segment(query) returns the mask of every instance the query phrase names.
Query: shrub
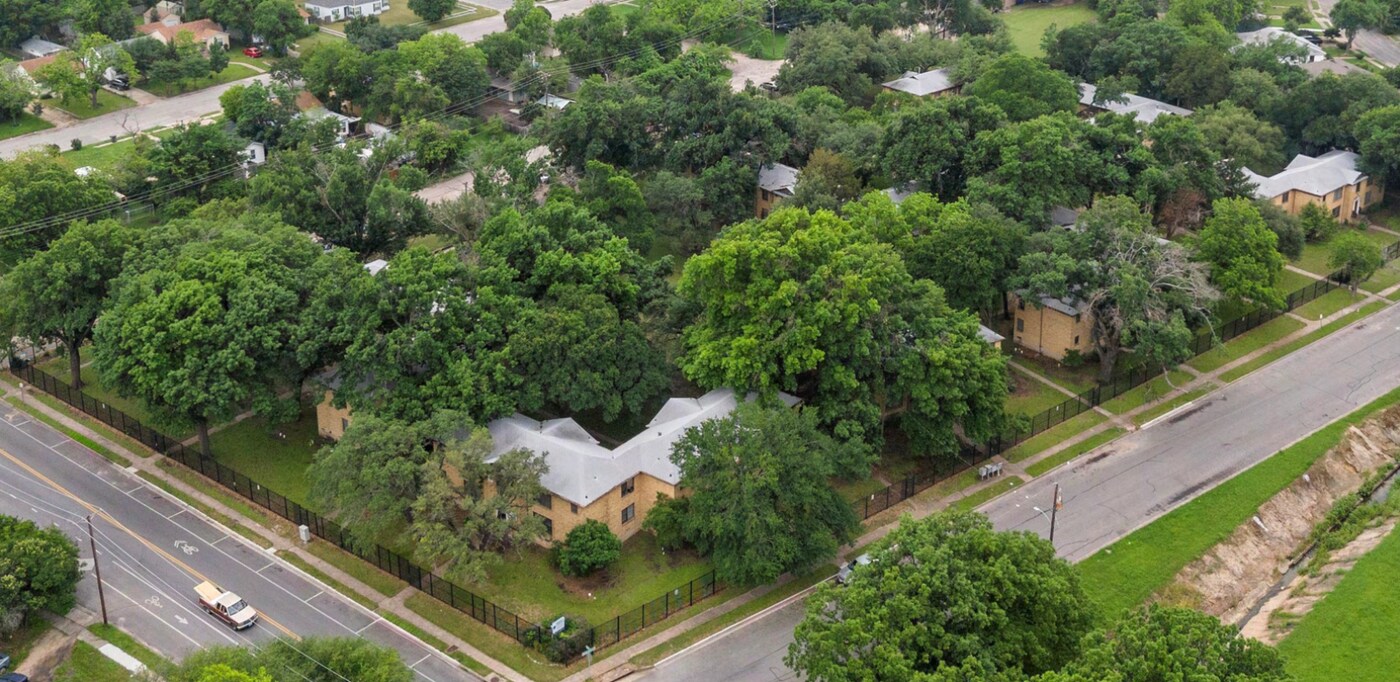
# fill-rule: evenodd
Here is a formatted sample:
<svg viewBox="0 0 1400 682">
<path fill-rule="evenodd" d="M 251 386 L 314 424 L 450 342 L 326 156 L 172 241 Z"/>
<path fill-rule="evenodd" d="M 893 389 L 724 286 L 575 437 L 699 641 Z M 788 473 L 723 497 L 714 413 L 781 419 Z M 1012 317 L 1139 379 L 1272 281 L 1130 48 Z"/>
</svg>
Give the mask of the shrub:
<svg viewBox="0 0 1400 682">
<path fill-rule="evenodd" d="M 578 577 L 588 575 L 600 569 L 607 568 L 621 557 L 621 542 L 604 523 L 590 519 L 571 530 L 557 552 L 557 564 L 560 570 L 567 575 Z"/>
<path fill-rule="evenodd" d="M 1310 242 L 1320 242 L 1328 240 L 1336 234 L 1338 227 L 1338 223 L 1325 208 L 1317 204 L 1309 203 L 1303 207 L 1299 214 L 1299 221 L 1304 231 L 1306 239 Z"/>
<path fill-rule="evenodd" d="M 77 151 L 82 149 L 83 143 L 81 139 L 77 138 L 73 138 L 70 143 L 70 146 L 73 151 Z"/>
<path fill-rule="evenodd" d="M 594 644 L 592 629 L 585 618 L 566 615 L 567 628 L 557 636 L 551 635 L 546 628 L 538 634 L 540 639 L 536 646 L 554 663 L 567 663 L 579 657 L 587 647 Z M 542 625 L 547 628 L 554 619 L 549 619 Z"/>
</svg>

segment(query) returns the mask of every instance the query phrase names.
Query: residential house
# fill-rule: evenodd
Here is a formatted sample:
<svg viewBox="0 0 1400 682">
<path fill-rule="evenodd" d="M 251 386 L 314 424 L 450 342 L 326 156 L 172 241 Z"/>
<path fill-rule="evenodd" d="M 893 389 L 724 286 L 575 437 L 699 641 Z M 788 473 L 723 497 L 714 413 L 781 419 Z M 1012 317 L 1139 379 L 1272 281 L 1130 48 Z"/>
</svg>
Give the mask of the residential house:
<svg viewBox="0 0 1400 682">
<path fill-rule="evenodd" d="M 1247 179 L 1256 185 L 1254 196 L 1267 201 L 1296 216 L 1306 204 L 1320 204 L 1339 220 L 1348 221 L 1356 220 L 1364 209 L 1380 202 L 1383 198 L 1383 186 L 1358 169 L 1359 154 L 1344 150 L 1334 150 L 1315 158 L 1300 154 L 1293 159 L 1283 171 L 1270 177 L 1261 176 L 1246 168 L 1244 172 Z"/>
<path fill-rule="evenodd" d="M 28 59 L 23 61 L 0 64 L 0 70 L 28 81 L 40 96 L 47 96 L 50 90 L 38 81 L 37 72 L 44 66 L 56 60 L 56 53 L 46 56 Z"/>
<path fill-rule="evenodd" d="M 758 218 L 766 218 L 779 200 L 794 196 L 799 174 L 799 169 L 779 163 L 774 163 L 760 168 L 757 185 L 756 208 L 755 213 Z"/>
<path fill-rule="evenodd" d="M 984 341 L 995 348 L 1001 349 L 1005 337 L 985 325 L 979 325 L 979 337 Z"/>
<path fill-rule="evenodd" d="M 1091 116 L 1105 112 L 1131 116 L 1144 125 L 1150 124 L 1162 115 L 1171 115 L 1188 116 L 1192 114 L 1191 110 L 1133 94 L 1125 94 L 1120 101 L 1110 102 L 1096 102 L 1097 86 L 1087 83 L 1080 83 L 1079 88 L 1080 95 L 1079 110 L 1081 116 Z"/>
<path fill-rule="evenodd" d="M 1302 58 L 1288 58 L 1279 60 L 1288 63 L 1302 64 L 1320 61 L 1327 59 L 1325 51 L 1317 45 L 1301 37 L 1282 28 L 1269 26 L 1254 31 L 1235 33 L 1236 37 L 1240 40 L 1243 45 L 1266 45 L 1277 40 L 1290 43 L 1303 49 L 1305 53 Z"/>
<path fill-rule="evenodd" d="M 911 196 L 920 191 L 918 182 L 908 182 L 903 184 L 883 190 L 883 193 L 887 195 L 895 205 L 900 205 Z"/>
<path fill-rule="evenodd" d="M 304 8 L 315 20 L 323 22 L 334 22 L 364 16 L 377 15 L 389 10 L 389 3 L 385 0 L 305 0 Z"/>
<path fill-rule="evenodd" d="M 178 15 L 168 15 L 158 21 L 137 26 L 136 31 L 141 34 L 149 36 L 164 44 L 173 44 L 180 33 L 187 32 L 192 35 L 196 43 L 204 45 L 207 50 L 228 49 L 230 42 L 229 35 L 220 24 L 210 19 L 202 19 L 191 22 L 182 22 Z"/>
<path fill-rule="evenodd" d="M 1029 303 L 1018 293 L 1013 293 L 1010 298 L 1014 316 L 1013 329 L 1014 341 L 1018 346 L 1055 360 L 1063 360 L 1072 350 L 1087 355 L 1093 350 L 1092 334 L 1093 328 L 1093 317 L 1086 301 L 1071 297 L 1065 298 L 1041 297 L 1038 305 L 1033 301 Z"/>
<path fill-rule="evenodd" d="M 34 36 L 21 42 L 19 46 L 20 52 L 28 59 L 46 57 L 51 56 L 66 49 L 64 46 Z"/>
<path fill-rule="evenodd" d="M 739 403 L 733 391 L 721 388 L 697 398 L 671 398 L 639 434 L 613 449 L 604 447 L 573 419 L 565 418 L 542 421 L 518 414 L 490 422 L 487 426 L 493 441 L 492 460 L 511 450 L 523 448 L 543 455 L 549 470 L 540 480 L 546 492 L 532 504 L 532 512 L 543 518 L 548 533 L 543 542 L 564 538 L 571 529 L 590 519 L 604 523 L 623 541 L 636 533 L 660 496 L 677 497 L 680 472 L 670 458 L 673 444 L 693 426 L 728 415 Z M 336 380 L 333 375 L 326 383 L 328 392 L 317 410 L 318 431 L 324 438 L 339 439 L 350 424 L 350 410 L 331 406 Z M 790 406 L 799 402 L 794 397 L 780 394 L 780 398 Z"/>
<path fill-rule="evenodd" d="M 545 94 L 535 102 L 541 106 L 557 110 L 562 110 L 574 102 L 572 100 L 550 94 Z"/>
<path fill-rule="evenodd" d="M 951 70 L 947 68 L 941 68 L 920 73 L 911 71 L 905 73 L 899 78 L 882 84 L 886 89 L 899 92 L 903 92 L 918 97 L 936 97 L 957 94 L 962 86 L 954 81 Z"/>
<path fill-rule="evenodd" d="M 303 91 L 297 94 L 295 103 L 299 112 L 298 116 L 307 118 L 313 121 L 317 121 L 328 118 L 337 121 L 336 131 L 339 138 L 348 138 L 356 132 L 360 118 L 331 111 L 317 98 L 309 92 Z"/>
</svg>

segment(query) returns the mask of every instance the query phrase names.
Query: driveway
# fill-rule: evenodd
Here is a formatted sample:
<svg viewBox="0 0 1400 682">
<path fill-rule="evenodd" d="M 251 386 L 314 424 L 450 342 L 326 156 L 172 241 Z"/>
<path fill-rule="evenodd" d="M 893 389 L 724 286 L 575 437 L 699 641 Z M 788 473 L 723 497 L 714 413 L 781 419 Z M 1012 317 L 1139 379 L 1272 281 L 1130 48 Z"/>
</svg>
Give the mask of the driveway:
<svg viewBox="0 0 1400 682">
<path fill-rule="evenodd" d="M 1077 562 L 1319 429 L 1400 386 L 1400 306 L 1393 306 L 1250 374 L 1156 424 L 1123 437 L 1066 466 L 980 508 L 1000 530 L 1024 530 L 1048 536 L 1048 521 L 1033 508 L 1049 506 L 1055 483 L 1060 483 L 1064 505 L 1057 518 L 1056 547 L 1060 556 Z M 801 610 L 800 601 L 676 655 L 637 679 L 641 682 L 698 682 L 721 679 L 733 682 L 770 682 L 796 678 L 781 662 Z"/>
<path fill-rule="evenodd" d="M 414 671 L 416 682 L 461 682 L 479 679 L 449 658 L 370 611 L 211 520 L 138 477 L 7 404 L 0 411 L 0 512 L 59 527 L 79 544 L 81 558 L 91 558 L 85 518 L 92 515 L 110 621 L 165 656 L 175 659 L 212 645 L 257 645 L 275 639 L 293 640 L 310 635 L 362 637 L 393 648 Z M 235 632 L 203 612 L 195 603 L 193 587 L 207 578 L 239 594 L 261 613 L 261 622 L 248 630 Z M 78 586 L 79 603 L 96 613 L 100 608 L 95 577 L 89 573 Z"/>
</svg>

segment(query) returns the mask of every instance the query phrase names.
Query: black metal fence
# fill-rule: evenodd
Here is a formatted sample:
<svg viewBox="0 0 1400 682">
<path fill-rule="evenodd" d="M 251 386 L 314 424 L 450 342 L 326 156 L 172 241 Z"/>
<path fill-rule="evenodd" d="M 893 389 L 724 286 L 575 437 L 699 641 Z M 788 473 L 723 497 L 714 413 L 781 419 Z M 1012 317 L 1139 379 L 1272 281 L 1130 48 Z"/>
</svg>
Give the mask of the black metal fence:
<svg viewBox="0 0 1400 682">
<path fill-rule="evenodd" d="M 354 543 L 342 527 L 224 464 L 205 456 L 198 450 L 143 424 L 138 420 L 78 390 L 34 366 L 11 359 L 11 372 L 21 379 L 136 440 L 160 454 L 191 469 L 294 524 L 307 526 L 313 534 L 364 560 L 456 610 L 527 646 L 534 646 L 549 652 L 566 650 L 545 645 L 556 639 L 547 629 L 416 564 L 393 551 L 378 545 L 366 548 Z M 712 571 L 585 632 L 568 634 L 572 641 L 599 649 L 616 643 L 724 589 Z M 582 646 L 569 649 L 564 663 L 578 658 Z"/>
<path fill-rule="evenodd" d="M 1030 417 L 1025 431 L 981 445 L 965 444 L 950 471 L 941 470 L 912 474 L 854 503 L 862 519 L 867 519 L 925 490 L 939 482 L 960 474 L 1002 452 L 1083 413 L 1091 410 L 1161 375 L 1160 371 L 1139 368 L 1082 392 Z M 1286 310 L 1258 309 L 1235 318 L 1212 329 L 1200 330 L 1192 341 L 1191 349 L 1193 357 L 1210 351 L 1219 344 L 1244 334 L 1333 290 L 1345 287 L 1349 277 L 1345 271 L 1336 271 L 1319 280 L 1291 292 L 1286 298 Z M 1386 263 L 1400 257 L 1400 241 L 1383 248 L 1382 255 Z"/>
</svg>

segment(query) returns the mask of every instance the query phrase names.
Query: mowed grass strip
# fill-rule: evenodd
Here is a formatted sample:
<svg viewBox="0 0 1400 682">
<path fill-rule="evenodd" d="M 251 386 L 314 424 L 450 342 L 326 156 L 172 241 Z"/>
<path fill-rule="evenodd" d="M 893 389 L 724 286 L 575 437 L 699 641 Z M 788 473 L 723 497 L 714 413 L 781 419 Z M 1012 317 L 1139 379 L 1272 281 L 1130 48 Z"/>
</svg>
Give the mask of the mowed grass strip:
<svg viewBox="0 0 1400 682">
<path fill-rule="evenodd" d="M 1101 423 L 1108 419 L 1094 410 L 1088 410 L 1010 448 L 1002 454 L 1009 461 L 1020 461 L 1028 458 Z"/>
<path fill-rule="evenodd" d="M 1385 303 L 1374 301 L 1297 339 L 1269 351 L 1220 375 L 1221 380 L 1232 382 L 1299 349 L 1352 324 L 1386 307 Z"/>
<path fill-rule="evenodd" d="M 1338 443 L 1347 428 L 1380 410 L 1400 402 L 1399 388 L 1323 428 L 1098 552 L 1079 564 L 1083 585 L 1091 597 L 1099 604 L 1102 616 L 1110 618 L 1141 603 L 1166 584 L 1186 565 L 1202 555 L 1255 513 L 1258 507 L 1300 476 L 1323 454 Z"/>
<path fill-rule="evenodd" d="M 1097 16 L 1087 3 L 1080 3 L 1053 6 L 1030 3 L 1012 8 L 1000 15 L 1007 26 L 1015 49 L 1023 54 L 1036 57 L 1045 55 L 1040 43 L 1046 31 L 1052 24 L 1061 29 L 1074 25 L 1096 21 Z"/>
<path fill-rule="evenodd" d="M 1039 476 L 1066 462 L 1070 461 L 1111 441 L 1126 433 L 1126 429 L 1119 427 L 1113 427 L 1092 436 L 1055 454 L 1028 466 L 1025 471 L 1032 476 Z"/>
<path fill-rule="evenodd" d="M 1392 532 L 1381 544 L 1364 556 L 1346 573 L 1333 591 L 1304 616 L 1278 648 L 1285 656 L 1288 670 L 1301 682 L 1334 682 L 1344 680 L 1391 680 L 1400 668 L 1400 647 L 1395 646 L 1394 635 L 1400 628 L 1400 591 L 1395 590 L 1395 583 L 1400 574 L 1400 533 Z"/>
<path fill-rule="evenodd" d="M 1212 371 L 1257 350 L 1282 339 L 1304 327 L 1304 323 L 1288 316 L 1280 316 L 1248 332 L 1197 356 L 1187 364 L 1198 371 L 1203 373 Z"/>
</svg>

